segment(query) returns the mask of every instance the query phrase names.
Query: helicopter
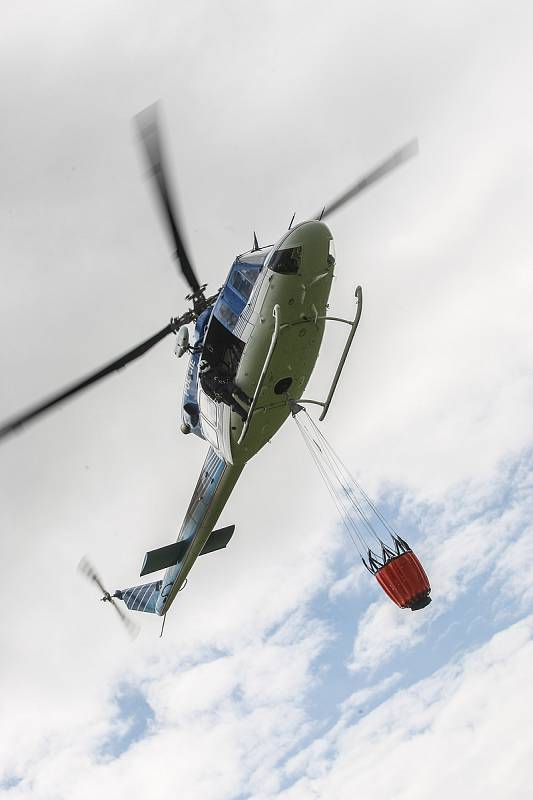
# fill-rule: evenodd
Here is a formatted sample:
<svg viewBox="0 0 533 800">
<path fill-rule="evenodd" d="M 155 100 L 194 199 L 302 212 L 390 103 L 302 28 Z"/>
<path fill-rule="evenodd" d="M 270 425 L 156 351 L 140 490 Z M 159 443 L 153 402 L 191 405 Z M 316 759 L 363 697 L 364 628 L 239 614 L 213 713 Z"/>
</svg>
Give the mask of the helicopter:
<svg viewBox="0 0 533 800">
<path fill-rule="evenodd" d="M 294 224 L 295 215 L 276 243 L 260 247 L 254 231 L 252 249 L 237 256 L 221 288 L 210 295 L 198 278 L 187 251 L 182 224 L 171 192 L 156 104 L 139 113 L 135 118 L 144 154 L 172 245 L 177 266 L 191 291 L 186 297 L 191 306 L 146 340 L 94 372 L 0 425 L 0 440 L 142 356 L 170 334 L 176 335 L 176 356 L 188 356 L 181 409 L 181 432 L 205 440 L 209 448 L 176 541 L 146 553 L 140 572 L 141 577 L 165 570 L 162 578 L 109 594 L 86 559 L 79 567 L 104 593 L 101 599 L 114 605 L 123 621 L 127 619 L 114 600 L 122 600 L 129 610 L 148 612 L 165 617 L 178 592 L 185 586 L 190 570 L 199 556 L 227 547 L 236 526 L 214 527 L 247 462 L 267 444 L 301 403 L 314 403 L 322 407 L 321 420 L 326 416 L 362 312 L 362 289 L 358 286 L 355 293 L 357 308 L 353 321 L 328 315 L 328 302 L 336 265 L 334 241 L 325 219 L 417 153 L 416 139 L 404 145 L 309 219 Z M 304 399 L 303 394 L 317 362 L 327 320 L 346 323 L 351 329 L 325 402 Z"/>
</svg>

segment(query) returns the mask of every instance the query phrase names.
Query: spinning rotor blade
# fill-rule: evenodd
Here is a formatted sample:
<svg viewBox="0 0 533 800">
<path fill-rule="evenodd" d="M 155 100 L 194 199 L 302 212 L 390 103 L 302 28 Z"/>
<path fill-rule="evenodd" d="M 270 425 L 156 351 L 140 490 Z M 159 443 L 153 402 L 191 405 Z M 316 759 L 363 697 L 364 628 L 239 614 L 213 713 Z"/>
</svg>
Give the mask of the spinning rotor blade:
<svg viewBox="0 0 533 800">
<path fill-rule="evenodd" d="M 35 406 L 5 422 L 0 428 L 0 440 L 31 420 L 38 417 L 69 398 L 75 395 L 101 380 L 112 373 L 121 369 L 144 354 L 170 333 L 175 332 L 181 324 L 192 321 L 193 316 L 190 312 L 177 319 L 173 319 L 170 323 L 155 334 L 104 367 L 77 382 L 59 393 L 54 395 Z"/>
<path fill-rule="evenodd" d="M 114 608 L 123 624 L 124 624 L 130 636 L 134 638 L 138 635 L 140 628 L 117 604 L 113 598 L 105 588 L 101 580 L 95 570 L 86 557 L 81 559 L 78 567 L 81 573 L 85 575 L 90 580 L 92 580 L 104 595 L 101 599 L 111 604 Z"/>
<path fill-rule="evenodd" d="M 315 219 L 324 219 L 336 211 L 346 203 L 354 198 L 397 167 L 414 156 L 418 153 L 418 141 L 414 139 L 393 153 L 390 157 L 379 165 L 366 175 L 360 179 L 351 187 L 314 216 Z"/>
<path fill-rule="evenodd" d="M 129 635 L 134 639 L 138 635 L 140 630 L 140 626 L 131 619 L 117 604 L 115 600 L 111 597 L 110 603 L 117 613 L 120 619 L 125 626 L 127 630 Z"/>
<path fill-rule="evenodd" d="M 93 581 L 103 594 L 107 594 L 107 591 L 104 586 L 101 580 L 97 574 L 93 567 L 86 557 L 83 557 L 80 561 L 78 567 L 79 571 L 83 574 L 89 579 Z"/>
<path fill-rule="evenodd" d="M 196 276 L 187 253 L 182 235 L 180 231 L 181 227 L 176 205 L 171 199 L 168 180 L 167 180 L 157 116 L 157 105 L 155 104 L 136 115 L 136 120 L 151 174 L 157 181 L 159 199 L 167 222 L 175 249 L 175 255 L 185 278 L 194 293 L 200 291 L 200 284 Z"/>
</svg>

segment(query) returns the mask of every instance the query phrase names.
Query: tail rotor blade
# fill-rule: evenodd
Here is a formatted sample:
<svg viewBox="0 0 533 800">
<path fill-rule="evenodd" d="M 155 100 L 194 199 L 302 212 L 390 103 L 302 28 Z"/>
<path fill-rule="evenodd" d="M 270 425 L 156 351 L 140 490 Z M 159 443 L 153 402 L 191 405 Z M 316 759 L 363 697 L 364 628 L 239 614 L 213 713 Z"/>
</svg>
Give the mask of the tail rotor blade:
<svg viewBox="0 0 533 800">
<path fill-rule="evenodd" d="M 388 158 L 360 179 L 348 189 L 314 216 L 313 219 L 324 219 L 333 213 L 367 189 L 403 163 L 415 156 L 418 152 L 418 141 L 414 139 L 396 151 Z"/>
<path fill-rule="evenodd" d="M 78 566 L 79 571 L 87 577 L 88 579 L 93 581 L 102 593 L 107 594 L 107 592 L 101 580 L 92 566 L 86 557 L 83 557 L 80 562 Z"/>
<path fill-rule="evenodd" d="M 115 600 L 111 598 L 110 602 L 113 607 L 117 613 L 121 621 L 124 625 L 128 633 L 131 637 L 133 639 L 137 637 L 140 631 L 140 626 L 131 619 L 117 604 Z"/>
<path fill-rule="evenodd" d="M 117 613 L 122 623 L 125 627 L 129 635 L 133 638 L 137 636 L 140 630 L 139 625 L 132 620 L 117 604 L 115 600 L 106 589 L 94 568 L 87 558 L 83 557 L 78 566 L 79 571 L 95 584 L 103 594 L 102 600 L 110 603 Z"/>
<path fill-rule="evenodd" d="M 157 114 L 157 104 L 153 104 L 138 114 L 135 118 L 151 174 L 156 180 L 161 207 L 175 248 L 175 255 L 183 275 L 194 293 L 200 291 L 200 285 L 193 268 L 185 244 L 176 203 L 172 200 L 165 165 Z"/>
</svg>

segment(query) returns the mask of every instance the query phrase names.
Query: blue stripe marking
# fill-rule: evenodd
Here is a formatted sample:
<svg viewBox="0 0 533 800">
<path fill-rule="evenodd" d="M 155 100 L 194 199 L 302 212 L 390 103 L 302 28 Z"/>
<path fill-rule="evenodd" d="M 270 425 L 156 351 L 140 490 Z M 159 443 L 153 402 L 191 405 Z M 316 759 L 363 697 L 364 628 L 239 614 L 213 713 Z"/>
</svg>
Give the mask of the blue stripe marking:
<svg viewBox="0 0 533 800">
<path fill-rule="evenodd" d="M 210 448 L 203 466 L 190 502 L 178 540 L 193 542 L 197 533 L 207 514 L 212 500 L 227 466 L 214 450 Z M 161 614 L 166 598 L 171 591 L 180 572 L 181 563 L 166 570 L 163 580 L 132 587 L 122 591 L 119 596 L 130 610 Z"/>
<path fill-rule="evenodd" d="M 188 541 L 192 544 L 200 527 L 208 513 L 212 500 L 227 467 L 226 463 L 210 448 L 195 489 L 179 536 L 177 541 Z M 181 564 L 177 564 L 166 571 L 163 581 L 163 588 L 157 600 L 156 607 L 156 613 L 162 612 L 166 598 L 171 591 L 181 571 Z"/>
<path fill-rule="evenodd" d="M 130 610 L 141 611 L 152 613 L 156 613 L 156 603 L 160 594 L 161 580 L 147 584 L 143 584 L 139 586 L 132 587 L 121 592 L 120 599 L 122 599 L 126 605 Z"/>
</svg>

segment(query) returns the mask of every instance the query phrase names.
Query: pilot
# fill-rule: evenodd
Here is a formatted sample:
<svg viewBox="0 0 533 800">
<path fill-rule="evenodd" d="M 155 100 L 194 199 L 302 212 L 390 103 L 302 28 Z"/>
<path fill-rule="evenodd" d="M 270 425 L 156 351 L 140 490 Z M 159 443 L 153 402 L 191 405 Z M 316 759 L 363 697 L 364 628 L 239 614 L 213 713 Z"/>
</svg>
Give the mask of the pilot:
<svg viewBox="0 0 533 800">
<path fill-rule="evenodd" d="M 237 386 L 227 372 L 216 368 L 206 360 L 201 360 L 199 369 L 200 382 L 203 390 L 213 399 L 229 406 L 246 421 L 248 408 L 251 402 L 244 392 Z"/>
<path fill-rule="evenodd" d="M 185 417 L 180 426 L 180 429 L 183 434 L 189 434 L 192 430 L 192 428 L 196 428 L 199 423 L 199 408 L 197 403 L 189 401 L 183 405 L 183 410 L 187 415 L 189 419 L 188 423 Z"/>
<path fill-rule="evenodd" d="M 183 409 L 189 416 L 192 427 L 196 427 L 199 422 L 199 409 L 198 404 L 194 402 L 189 401 L 184 404 Z"/>
</svg>

